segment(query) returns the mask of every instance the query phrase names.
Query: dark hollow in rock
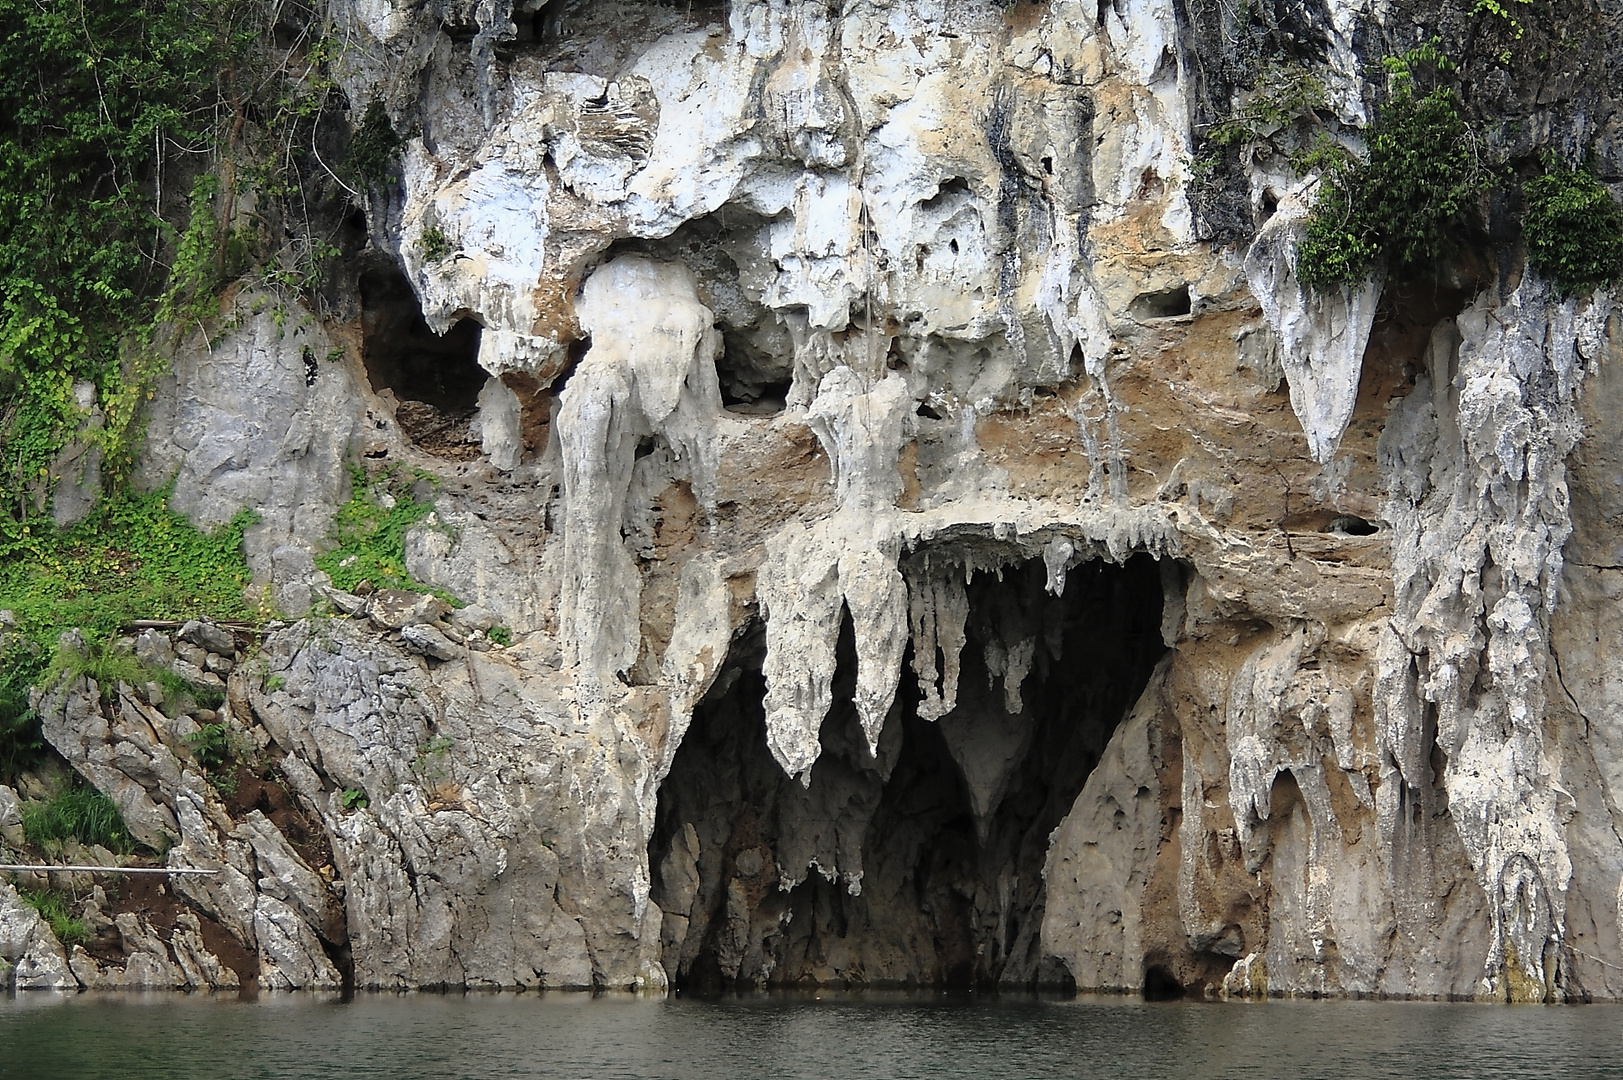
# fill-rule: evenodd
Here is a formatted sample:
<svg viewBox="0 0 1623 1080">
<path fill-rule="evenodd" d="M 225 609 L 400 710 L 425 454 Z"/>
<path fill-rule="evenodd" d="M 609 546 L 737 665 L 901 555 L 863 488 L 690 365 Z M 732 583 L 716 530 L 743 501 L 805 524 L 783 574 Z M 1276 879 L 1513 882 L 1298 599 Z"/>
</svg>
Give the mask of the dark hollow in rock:
<svg viewBox="0 0 1623 1080">
<path fill-rule="evenodd" d="M 1357 536 L 1366 536 L 1376 534 L 1379 530 L 1379 526 L 1357 515 L 1345 514 L 1338 516 L 1331 520 L 1326 530 L 1330 533 Z"/>
<path fill-rule="evenodd" d="M 1186 990 L 1165 966 L 1153 965 L 1146 969 L 1144 977 L 1143 996 L 1146 1001 L 1164 1001 L 1180 999 L 1185 996 Z"/>
<path fill-rule="evenodd" d="M 1062 599 L 1047 595 L 1041 562 L 973 577 L 957 708 L 934 723 L 918 719 L 916 681 L 909 663 L 874 757 L 862 736 L 853 702 L 857 661 L 849 618 L 839 642 L 833 706 L 821 729 L 822 752 L 808 788 L 786 776 L 769 754 L 764 727 L 764 635 L 758 626 L 735 643 L 717 685 L 700 705 L 661 790 L 650 854 L 654 900 L 664 910 L 663 961 L 677 989 L 702 992 L 754 986 L 1066 987 L 1069 975 L 1039 948 L 1048 837 L 1073 804 L 1116 727 L 1139 697 L 1164 647 L 1160 634 L 1163 589 L 1156 562 L 1141 554 L 1121 566 L 1095 562 L 1074 569 Z M 1024 641 L 1035 649 L 1018 714 L 1007 713 L 1004 679 L 989 673 Z"/>
<path fill-rule="evenodd" d="M 479 455 L 479 440 L 469 428 L 488 375 L 478 363 L 481 328 L 471 317 L 460 320 L 443 336 L 433 333 L 405 276 L 392 270 L 373 270 L 362 275 L 359 284 L 362 308 L 363 360 L 370 384 L 375 392 L 391 391 L 397 400 L 396 420 L 407 437 L 422 450 L 456 460 L 469 460 Z"/>
<path fill-rule="evenodd" d="M 1134 319 L 1140 321 L 1185 316 L 1191 314 L 1191 300 L 1187 286 L 1180 286 L 1174 289 L 1164 291 L 1139 294 L 1129 305 L 1128 314 Z"/>
</svg>

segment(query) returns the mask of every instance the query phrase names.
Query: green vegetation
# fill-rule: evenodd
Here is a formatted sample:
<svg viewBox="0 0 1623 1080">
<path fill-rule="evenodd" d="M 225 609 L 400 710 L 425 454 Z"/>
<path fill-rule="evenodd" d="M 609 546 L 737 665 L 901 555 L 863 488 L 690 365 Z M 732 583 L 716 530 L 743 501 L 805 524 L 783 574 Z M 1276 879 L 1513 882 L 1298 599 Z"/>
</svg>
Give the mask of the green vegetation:
<svg viewBox="0 0 1623 1080">
<path fill-rule="evenodd" d="M 227 766 L 233 757 L 229 725 L 224 723 L 212 723 L 199 726 L 199 730 L 186 737 L 186 743 L 193 758 L 207 773 Z"/>
<path fill-rule="evenodd" d="M 1301 124 L 1312 125 L 1318 122 L 1317 111 L 1327 106 L 1324 83 L 1301 64 L 1272 64 L 1264 70 L 1253 89 L 1230 117 L 1214 125 L 1208 133 L 1209 140 L 1222 145 L 1235 145 L 1252 141 L 1269 134 Z"/>
<path fill-rule="evenodd" d="M 174 232 L 159 217 L 160 198 L 148 179 L 167 163 L 169 184 L 177 183 L 178 160 L 226 140 L 222 128 L 242 106 L 245 88 L 236 82 L 234 67 L 254 41 L 258 10 L 249 4 L 201 0 L 138 0 L 123 4 L 77 4 L 0 0 L 0 400 L 5 402 L 7 481 L 18 486 L 46 480 L 50 461 L 83 419 L 72 392 L 75 380 L 95 383 L 106 421 L 96 437 L 116 467 L 128 460 L 130 427 L 142 392 L 156 370 L 148 350 L 124 338 L 130 331 L 152 326 L 164 294 Z M 233 97 L 239 108 L 219 111 Z"/>
<path fill-rule="evenodd" d="M 247 516 L 206 537 L 168 509 L 165 494 L 133 495 L 125 482 L 140 434 L 138 419 L 177 333 L 217 327 L 218 293 L 229 282 L 254 273 L 262 288 L 313 291 L 323 261 L 337 252 L 311 225 L 311 207 L 341 188 L 312 148 L 315 124 L 334 98 L 328 67 L 338 50 L 310 23 L 291 41 L 274 42 L 273 25 L 297 26 L 311 17 L 307 8 L 258 0 L 150 0 L 89 4 L 0 0 L 0 450 L 0 609 L 15 612 L 17 625 L 0 639 L 0 780 L 38 762 L 45 751 L 27 703 L 28 687 L 62 672 L 84 672 L 106 682 L 134 674 L 134 659 L 103 647 L 119 626 L 135 618 L 254 618 L 242 594 L 249 579 L 240 548 Z M 62 473 L 99 454 L 101 476 L 113 495 L 86 521 L 65 530 L 52 524 L 50 502 Z M 82 627 L 88 648 L 55 654 L 60 633 Z M 87 407 L 82 384 L 94 387 L 94 404 Z"/>
<path fill-rule="evenodd" d="M 100 845 L 117 854 L 126 855 L 133 853 L 137 848 L 115 804 L 104 794 L 75 777 L 73 781 L 59 789 L 48 802 L 26 802 L 20 807 L 25 837 L 30 845 L 54 856 L 68 840 L 73 839 L 86 846 Z"/>
<path fill-rule="evenodd" d="M 510 630 L 503 626 L 493 626 L 487 632 L 488 639 L 498 645 L 505 647 L 512 645 L 512 635 Z"/>
<path fill-rule="evenodd" d="M 234 795 L 238 789 L 237 766 L 246 762 L 252 753 L 252 746 L 226 722 L 200 724 L 198 730 L 185 738 L 191 755 L 217 792 L 224 797 Z"/>
<path fill-rule="evenodd" d="M 221 701 L 219 690 L 191 685 L 170 673 L 144 670 L 131 653 L 112 646 L 119 629 L 137 619 L 184 619 L 196 617 L 257 621 L 266 613 L 249 605 L 244 592 L 252 579 L 242 552 L 242 533 L 255 519 L 246 513 L 213 534 L 202 534 L 168 506 L 166 491 L 139 496 L 125 492 L 103 500 L 90 517 L 69 529 L 57 529 L 47 518 L 26 519 L 13 530 L 0 529 L 0 609 L 12 612 L 17 623 L 0 644 L 0 781 L 39 761 L 44 751 L 37 719 L 28 706 L 28 688 L 66 676 L 87 675 L 110 694 L 121 680 L 137 685 L 156 680 L 168 693 L 189 695 L 195 702 L 211 707 Z M 85 648 L 58 649 L 58 636 L 69 627 L 82 630 Z"/>
<path fill-rule="evenodd" d="M 350 788 L 342 791 L 340 801 L 342 808 L 347 812 L 363 809 L 369 806 L 369 799 L 364 790 L 357 788 Z"/>
<path fill-rule="evenodd" d="M 38 719 L 29 704 L 29 689 L 39 678 L 49 660 L 49 653 L 34 642 L 19 634 L 7 633 L 0 636 L 0 783 L 9 783 L 18 773 L 35 765 L 44 758 L 45 746 Z"/>
<path fill-rule="evenodd" d="M 254 620 L 261 615 L 244 597 L 251 578 L 242 553 L 242 535 L 255 518 L 246 512 L 213 534 L 202 534 L 168 506 L 167 491 L 145 495 L 121 494 L 104 500 L 87 520 L 63 531 L 37 519 L 24 525 L 13 535 L 0 537 L 0 608 L 14 612 L 18 633 L 45 648 L 55 644 L 55 634 L 67 627 L 80 627 L 89 643 L 102 642 L 134 619 L 185 619 L 204 615 L 219 619 Z M 84 663 L 131 666 L 135 660 L 97 654 Z M 121 670 L 104 672 L 127 678 Z"/>
<path fill-rule="evenodd" d="M 455 744 L 451 737 L 440 735 L 431 738 L 417 747 L 417 754 L 411 766 L 411 771 L 423 784 L 434 785 L 445 783 L 450 777 L 450 753 Z"/>
<path fill-rule="evenodd" d="M 1553 169 L 1524 185 L 1527 206 L 1524 228 L 1528 266 L 1569 294 L 1617 281 L 1623 271 L 1623 210 L 1604 185 L 1589 172 Z"/>
<path fill-rule="evenodd" d="M 54 890 L 35 891 L 21 890 L 18 895 L 27 903 L 48 923 L 59 942 L 67 949 L 87 941 L 89 936 L 84 920 L 71 916 L 70 902 L 63 894 Z"/>
<path fill-rule="evenodd" d="M 430 503 L 418 501 L 411 492 L 411 484 L 403 480 L 397 470 L 382 470 L 369 478 L 365 469 L 358 466 L 352 470 L 352 497 L 337 513 L 334 524 L 335 549 L 317 558 L 318 567 L 331 577 L 336 588 L 353 592 L 364 580 L 379 588 L 395 588 L 437 594 L 449 602 L 451 598 L 412 579 L 405 568 L 404 543 L 407 531 L 433 511 Z"/>
<path fill-rule="evenodd" d="M 420 249 L 423 259 L 427 262 L 439 262 L 448 256 L 455 247 L 442 229 L 435 227 L 426 230 L 422 233 Z"/>
<path fill-rule="evenodd" d="M 1454 67 L 1434 46 L 1425 46 L 1388 63 L 1393 93 L 1365 134 L 1368 158 L 1331 161 L 1298 251 L 1297 274 L 1303 284 L 1320 291 L 1363 281 L 1379 260 L 1397 278 L 1411 277 L 1452 251 L 1460 235 L 1470 229 L 1485 187 L 1485 176 L 1456 91 L 1443 85 L 1422 93 L 1416 85 L 1416 70 L 1446 73 Z"/>
</svg>

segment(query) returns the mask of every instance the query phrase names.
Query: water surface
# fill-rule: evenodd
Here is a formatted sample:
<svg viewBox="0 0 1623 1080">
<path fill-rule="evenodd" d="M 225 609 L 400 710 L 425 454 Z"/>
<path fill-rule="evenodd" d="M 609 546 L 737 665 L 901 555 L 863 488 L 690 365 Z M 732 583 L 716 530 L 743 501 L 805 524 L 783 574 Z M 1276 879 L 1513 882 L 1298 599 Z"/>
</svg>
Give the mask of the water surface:
<svg viewBox="0 0 1623 1080">
<path fill-rule="evenodd" d="M 0 1078 L 283 1080 L 310 1078 L 420 1080 L 498 1080 L 510 1077 L 697 1080 L 876 1078 L 1166 1078 L 1170 1077 L 1423 1078 L 1623 1077 L 1623 1012 L 1614 1007 L 1515 1007 L 1411 1003 L 1319 1002 L 1212 1005 L 1105 999 L 956 998 L 892 995 L 664 1000 L 576 995 L 364 996 L 348 1003 L 291 994 L 250 1003 L 177 995 L 73 996 L 26 994 L 0 1000 Z"/>
</svg>

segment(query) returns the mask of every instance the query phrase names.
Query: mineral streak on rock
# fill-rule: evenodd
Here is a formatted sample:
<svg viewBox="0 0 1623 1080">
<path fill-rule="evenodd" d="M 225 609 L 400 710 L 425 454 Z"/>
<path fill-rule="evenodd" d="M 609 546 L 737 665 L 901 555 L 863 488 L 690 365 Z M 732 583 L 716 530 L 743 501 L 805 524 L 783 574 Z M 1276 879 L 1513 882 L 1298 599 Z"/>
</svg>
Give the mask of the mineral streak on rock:
<svg viewBox="0 0 1623 1080">
<path fill-rule="evenodd" d="M 1252 27 L 1203 5 L 960 0 L 596 0 L 396 6 L 333 0 L 339 81 L 356 117 L 376 99 L 407 138 L 397 185 L 368 198 L 369 240 L 328 315 L 278 324 L 248 288 L 217 335 L 183 343 L 152 407 L 142 475 L 203 525 L 255 509 L 247 555 L 292 623 L 209 668 L 197 633 L 132 642 L 152 662 L 223 685 L 221 719 L 276 766 L 285 803 L 266 810 L 220 796 L 148 689 L 69 680 L 36 702 L 52 745 L 119 805 L 134 835 L 179 865 L 221 871 L 176 887 L 198 929 L 106 920 L 123 958 L 68 954 L 8 889 L 0 897 L 0 958 L 15 985 L 246 982 L 279 987 L 719 987 L 808 983 L 1060 986 L 1122 991 L 1583 1000 L 1623 997 L 1623 737 L 1618 736 L 1620 323 L 1609 292 L 1562 299 L 1515 263 L 1443 266 L 1435 289 L 1381 281 L 1321 296 L 1296 281 L 1293 254 L 1317 177 L 1295 177 L 1279 155 L 1214 149 L 1210 129 L 1245 102 L 1244 64 L 1287 54 L 1325 85 L 1317 121 L 1351 142 L 1381 97 L 1367 73 L 1445 16 L 1424 5 L 1280 4 Z M 422 470 L 433 511 L 406 536 L 406 569 L 469 605 L 336 592 L 314 562 L 355 462 Z M 1603 177 L 1623 176 L 1607 80 L 1575 71 L 1502 95 L 1515 132 L 1590 132 Z"/>
</svg>

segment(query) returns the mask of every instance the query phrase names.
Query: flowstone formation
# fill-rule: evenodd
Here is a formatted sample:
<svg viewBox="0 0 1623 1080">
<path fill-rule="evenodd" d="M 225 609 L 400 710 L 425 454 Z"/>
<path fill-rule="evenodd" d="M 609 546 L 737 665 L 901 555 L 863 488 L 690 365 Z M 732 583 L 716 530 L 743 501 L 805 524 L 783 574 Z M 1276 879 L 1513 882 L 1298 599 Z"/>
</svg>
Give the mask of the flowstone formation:
<svg viewBox="0 0 1623 1080">
<path fill-rule="evenodd" d="M 375 102 L 403 140 L 395 179 L 364 196 L 367 240 L 320 312 L 293 319 L 247 287 L 230 295 L 217 330 L 183 344 L 153 403 L 142 474 L 202 525 L 255 509 L 247 555 L 285 618 L 233 658 L 218 719 L 269 761 L 288 805 L 233 803 L 189 766 L 182 727 L 138 687 L 74 682 L 39 700 L 49 739 L 173 865 L 222 871 L 179 891 L 219 965 L 265 986 L 683 988 L 817 985 L 1036 986 L 1204 996 L 1353 995 L 1580 1001 L 1623 997 L 1623 686 L 1612 674 L 1617 615 L 1620 322 L 1608 289 L 1566 297 L 1521 265 L 1513 239 L 1440 267 L 1425 284 L 1382 277 L 1318 292 L 1296 280 L 1296 251 L 1321 175 L 1264 145 L 1215 141 L 1216 125 L 1254 106 L 1257 71 L 1296 64 L 1324 90 L 1305 122 L 1354 150 L 1381 100 L 1377 62 L 1461 16 L 1416 5 L 1277 4 L 1263 13 L 1157 0 L 540 1 L 382 5 L 330 0 L 336 75 L 357 120 Z M 125 985 L 138 952 L 182 985 L 191 924 L 130 925 L 122 954 L 68 952 L 0 894 L 0 951 L 19 985 Z M 337 508 L 371 476 L 433 505 L 406 533 L 402 571 L 428 592 L 339 588 L 318 567 Z M 1551 69 L 1532 91 L 1484 78 L 1480 92 L 1526 131 L 1593 143 L 1601 177 L 1623 176 L 1609 77 Z"/>
</svg>

